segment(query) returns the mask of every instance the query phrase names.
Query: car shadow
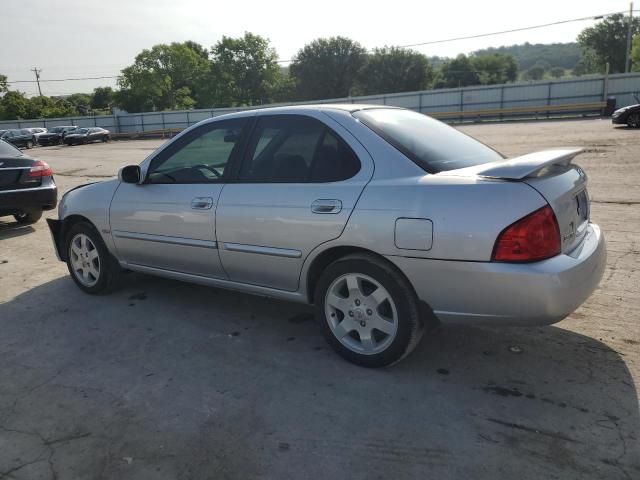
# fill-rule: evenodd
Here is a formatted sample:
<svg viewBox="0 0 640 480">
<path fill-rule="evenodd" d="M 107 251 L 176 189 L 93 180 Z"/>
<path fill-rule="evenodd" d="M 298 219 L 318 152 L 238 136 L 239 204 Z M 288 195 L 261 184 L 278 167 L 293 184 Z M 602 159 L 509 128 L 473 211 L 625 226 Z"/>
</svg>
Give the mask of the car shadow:
<svg viewBox="0 0 640 480">
<path fill-rule="evenodd" d="M 640 429 L 637 391 L 623 355 L 600 341 L 557 326 L 507 329 L 446 326 L 427 334 L 414 354 L 391 368 L 370 370 L 348 364 L 326 347 L 309 307 L 131 273 L 123 276 L 121 287 L 112 294 L 93 296 L 81 293 L 67 276 L 32 289 L 0 305 L 0 434 L 10 435 L 9 431 L 38 432 L 36 437 L 6 444 L 55 449 L 52 462 L 59 478 L 71 477 L 81 470 L 89 477 L 122 478 L 395 478 L 548 478 L 636 478 L 640 473 L 637 436 Z M 0 472 L 19 467 L 20 452 L 0 456 Z"/>
<path fill-rule="evenodd" d="M 639 131 L 640 129 L 628 126 L 629 125 L 615 125 L 614 123 L 614 129 L 617 130 L 621 130 L 628 131 L 632 132 Z"/>
<path fill-rule="evenodd" d="M 35 230 L 32 226 L 28 225 L 21 224 L 17 222 L 9 222 L 0 219 L 0 240 L 7 239 L 29 234 L 30 233 L 35 232 Z"/>
</svg>

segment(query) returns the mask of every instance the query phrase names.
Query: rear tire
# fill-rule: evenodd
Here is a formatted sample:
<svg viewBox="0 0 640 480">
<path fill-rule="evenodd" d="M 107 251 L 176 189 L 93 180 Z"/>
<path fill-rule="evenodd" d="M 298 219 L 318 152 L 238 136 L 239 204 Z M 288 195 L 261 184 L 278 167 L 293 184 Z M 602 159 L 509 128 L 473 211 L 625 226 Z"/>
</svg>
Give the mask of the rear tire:
<svg viewBox="0 0 640 480">
<path fill-rule="evenodd" d="M 33 141 L 29 140 L 28 142 L 27 140 L 26 147 L 28 149 L 32 149 L 33 147 Z"/>
<path fill-rule="evenodd" d="M 67 266 L 71 277 L 79 288 L 85 292 L 91 294 L 105 293 L 113 289 L 117 285 L 121 269 L 116 259 L 111 255 L 98 232 L 93 225 L 85 222 L 73 224 L 65 236 L 64 246 Z"/>
<path fill-rule="evenodd" d="M 640 128 L 640 113 L 631 113 L 627 119 L 627 125 L 632 128 Z"/>
<path fill-rule="evenodd" d="M 20 224 L 26 225 L 36 223 L 41 218 L 43 213 L 42 210 L 34 210 L 32 211 L 26 212 L 19 214 L 14 215 L 14 219 Z"/>
<path fill-rule="evenodd" d="M 418 343 L 424 331 L 420 316 L 420 304 L 411 284 L 393 265 L 376 256 L 367 254 L 352 254 L 339 259 L 327 267 L 318 281 L 314 297 L 316 316 L 326 340 L 336 352 L 349 362 L 366 367 L 382 367 L 392 365 L 410 354 Z"/>
</svg>

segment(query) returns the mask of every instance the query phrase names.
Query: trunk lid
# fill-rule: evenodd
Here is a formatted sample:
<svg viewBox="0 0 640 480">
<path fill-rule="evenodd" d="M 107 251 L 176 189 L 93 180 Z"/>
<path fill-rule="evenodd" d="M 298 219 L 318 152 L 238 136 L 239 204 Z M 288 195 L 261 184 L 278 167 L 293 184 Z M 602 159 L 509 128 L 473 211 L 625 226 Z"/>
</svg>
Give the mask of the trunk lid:
<svg viewBox="0 0 640 480">
<path fill-rule="evenodd" d="M 553 209 L 559 225 L 562 252 L 567 253 L 577 247 L 585 236 L 590 216 L 590 208 L 587 190 L 587 177 L 583 170 L 572 162 L 576 155 L 581 153 L 582 149 L 557 149 L 537 152 L 509 159 L 441 173 L 436 175 L 449 176 L 476 176 L 507 181 L 518 181 L 526 183 L 540 193 Z"/>
<path fill-rule="evenodd" d="M 12 190 L 37 187 L 41 185 L 41 178 L 31 178 L 29 175 L 30 168 L 34 164 L 34 160 L 29 157 L 23 156 L 18 156 L 14 157 L 0 157 L 0 191 Z"/>
</svg>

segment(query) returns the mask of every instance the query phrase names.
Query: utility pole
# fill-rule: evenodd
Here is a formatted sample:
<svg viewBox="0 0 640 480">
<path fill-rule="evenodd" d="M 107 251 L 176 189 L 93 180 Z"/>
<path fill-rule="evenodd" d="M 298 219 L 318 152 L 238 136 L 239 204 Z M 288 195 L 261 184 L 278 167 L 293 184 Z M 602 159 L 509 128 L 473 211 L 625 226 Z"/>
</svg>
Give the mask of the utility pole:
<svg viewBox="0 0 640 480">
<path fill-rule="evenodd" d="M 39 75 L 42 70 L 35 67 L 30 71 L 33 71 L 36 77 L 36 80 L 39 92 L 39 96 L 42 97 L 42 94 L 39 79 Z"/>
<path fill-rule="evenodd" d="M 626 52 L 625 69 L 625 73 L 628 73 L 630 70 L 630 66 L 631 60 L 630 56 L 631 50 L 632 30 L 633 20 L 633 2 L 630 3 L 629 16 L 628 26 L 627 39 Z"/>
</svg>

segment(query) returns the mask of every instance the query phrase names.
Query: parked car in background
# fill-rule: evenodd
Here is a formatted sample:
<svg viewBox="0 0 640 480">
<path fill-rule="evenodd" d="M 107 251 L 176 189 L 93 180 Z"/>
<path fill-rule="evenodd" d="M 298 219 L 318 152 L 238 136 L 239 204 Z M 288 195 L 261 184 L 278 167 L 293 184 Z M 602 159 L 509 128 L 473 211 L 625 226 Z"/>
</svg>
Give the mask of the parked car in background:
<svg viewBox="0 0 640 480">
<path fill-rule="evenodd" d="M 111 133 L 107 130 L 99 127 L 94 127 L 92 128 L 79 128 L 67 134 L 64 138 L 64 143 L 68 145 L 92 143 L 96 141 L 107 142 Z"/>
<path fill-rule="evenodd" d="M 615 111 L 612 115 L 612 124 L 625 124 L 632 128 L 640 128 L 640 98 L 634 94 L 634 97 L 638 103 L 638 104 L 627 106 L 619 109 Z"/>
<path fill-rule="evenodd" d="M 58 126 L 56 127 L 49 128 L 47 133 L 41 134 L 38 139 L 38 144 L 43 146 L 52 145 L 58 145 L 62 144 L 65 136 L 70 132 L 74 131 L 79 127 L 75 126 Z"/>
<path fill-rule="evenodd" d="M 55 208 L 57 201 L 57 188 L 52 175 L 52 171 L 49 165 L 42 161 L 34 159 L 25 155 L 12 145 L 0 140 L 0 216 L 13 215 L 17 222 L 24 224 L 34 223 L 41 218 L 43 210 L 49 210 Z"/>
<path fill-rule="evenodd" d="M 6 142 L 10 143 L 15 146 L 30 149 L 36 144 L 36 140 L 34 134 L 27 129 L 10 129 L 3 133 L 0 138 Z"/>
<path fill-rule="evenodd" d="M 47 129 L 43 127 L 30 127 L 32 128 L 25 128 L 32 133 L 36 140 L 36 144 L 37 144 L 39 138 L 42 134 L 47 133 Z"/>
</svg>

